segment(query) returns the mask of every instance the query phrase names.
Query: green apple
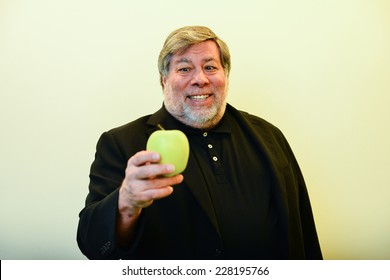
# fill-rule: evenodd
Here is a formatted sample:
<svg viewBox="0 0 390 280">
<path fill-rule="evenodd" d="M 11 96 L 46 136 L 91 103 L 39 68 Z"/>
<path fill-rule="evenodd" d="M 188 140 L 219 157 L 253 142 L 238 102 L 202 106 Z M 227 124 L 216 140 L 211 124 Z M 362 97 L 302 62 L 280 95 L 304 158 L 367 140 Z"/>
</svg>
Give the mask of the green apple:
<svg viewBox="0 0 390 280">
<path fill-rule="evenodd" d="M 171 164 L 175 166 L 175 170 L 171 173 L 164 176 L 169 177 L 182 173 L 185 169 L 188 161 L 189 155 L 189 144 L 188 140 L 186 136 L 182 131 L 178 130 L 158 130 L 152 133 L 147 141 L 146 150 L 151 151 L 158 152 L 160 155 L 160 164 Z"/>
</svg>

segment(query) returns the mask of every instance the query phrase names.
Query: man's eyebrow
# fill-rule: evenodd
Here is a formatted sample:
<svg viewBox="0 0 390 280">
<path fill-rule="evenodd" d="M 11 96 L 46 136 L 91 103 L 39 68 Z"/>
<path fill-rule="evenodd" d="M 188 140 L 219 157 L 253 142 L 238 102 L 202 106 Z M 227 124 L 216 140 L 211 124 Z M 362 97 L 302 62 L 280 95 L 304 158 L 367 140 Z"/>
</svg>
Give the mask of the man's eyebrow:
<svg viewBox="0 0 390 280">
<path fill-rule="evenodd" d="M 204 62 L 216 61 L 216 59 L 212 57 L 204 59 Z"/>
<path fill-rule="evenodd" d="M 191 60 L 187 58 L 181 58 L 175 61 L 173 62 L 177 64 L 182 63 L 191 63 Z M 203 59 L 203 63 L 204 62 L 216 61 L 216 59 L 212 57 L 208 58 Z"/>
<path fill-rule="evenodd" d="M 173 62 L 177 64 L 182 63 L 190 63 L 191 61 L 187 58 L 181 58 Z"/>
</svg>

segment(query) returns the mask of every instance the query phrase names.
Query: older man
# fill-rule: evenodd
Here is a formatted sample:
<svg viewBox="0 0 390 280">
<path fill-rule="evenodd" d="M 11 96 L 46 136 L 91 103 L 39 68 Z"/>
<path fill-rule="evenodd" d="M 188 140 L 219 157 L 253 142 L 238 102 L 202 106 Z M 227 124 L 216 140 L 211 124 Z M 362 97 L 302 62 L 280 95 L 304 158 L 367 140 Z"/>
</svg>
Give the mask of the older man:
<svg viewBox="0 0 390 280">
<path fill-rule="evenodd" d="M 238 110 L 226 103 L 230 67 L 230 55 L 227 45 L 205 26 L 188 26 L 174 31 L 167 38 L 159 57 L 159 70 L 164 96 L 164 104 L 159 111 L 104 133 L 99 140 L 94 162 L 91 167 L 89 191 L 85 207 L 81 212 L 77 237 L 80 249 L 88 258 L 96 259 L 322 259 L 321 253 L 309 199 L 303 177 L 292 151 L 282 133 L 274 126 L 260 118 Z M 190 142 L 190 155 L 187 169 L 181 174 L 169 177 L 161 176 L 172 172 L 175 166 L 168 164 L 159 164 L 160 154 L 144 150 L 150 134 L 157 129 L 158 123 L 167 129 L 179 129 L 185 133 Z"/>
</svg>

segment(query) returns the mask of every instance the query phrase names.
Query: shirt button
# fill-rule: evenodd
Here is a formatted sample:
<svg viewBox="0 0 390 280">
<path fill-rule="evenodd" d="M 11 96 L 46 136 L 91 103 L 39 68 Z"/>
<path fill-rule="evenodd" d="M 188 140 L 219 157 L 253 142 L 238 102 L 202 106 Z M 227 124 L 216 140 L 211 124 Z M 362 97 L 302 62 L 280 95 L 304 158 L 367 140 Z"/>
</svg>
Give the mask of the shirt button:
<svg viewBox="0 0 390 280">
<path fill-rule="evenodd" d="M 215 155 L 212 159 L 214 160 L 212 161 L 216 161 L 214 162 L 218 161 L 218 159 Z"/>
<path fill-rule="evenodd" d="M 222 251 L 218 249 L 215 249 L 214 256 L 216 256 L 217 257 L 222 255 Z"/>
<path fill-rule="evenodd" d="M 208 144 L 208 148 L 211 148 L 209 149 L 213 148 L 212 144 Z"/>
<path fill-rule="evenodd" d="M 207 137 L 208 133 L 206 132 L 204 132 L 203 135 L 205 137 Z"/>
</svg>

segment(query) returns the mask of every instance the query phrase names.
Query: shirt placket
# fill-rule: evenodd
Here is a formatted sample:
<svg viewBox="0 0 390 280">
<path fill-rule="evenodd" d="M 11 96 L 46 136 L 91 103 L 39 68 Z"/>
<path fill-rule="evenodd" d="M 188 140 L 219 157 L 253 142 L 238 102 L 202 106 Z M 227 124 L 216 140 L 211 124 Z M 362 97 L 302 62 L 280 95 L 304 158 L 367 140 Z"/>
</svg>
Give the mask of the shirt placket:
<svg viewBox="0 0 390 280">
<path fill-rule="evenodd" d="M 203 135 L 204 143 L 206 144 L 209 156 L 212 163 L 213 168 L 213 172 L 215 175 L 216 180 L 218 184 L 224 184 L 226 183 L 226 179 L 224 175 L 224 171 L 222 165 L 222 161 L 221 163 L 222 156 L 220 153 L 221 149 L 217 149 L 217 145 L 221 145 L 220 144 L 218 140 L 218 135 L 209 133 L 210 132 L 204 132 Z"/>
</svg>

